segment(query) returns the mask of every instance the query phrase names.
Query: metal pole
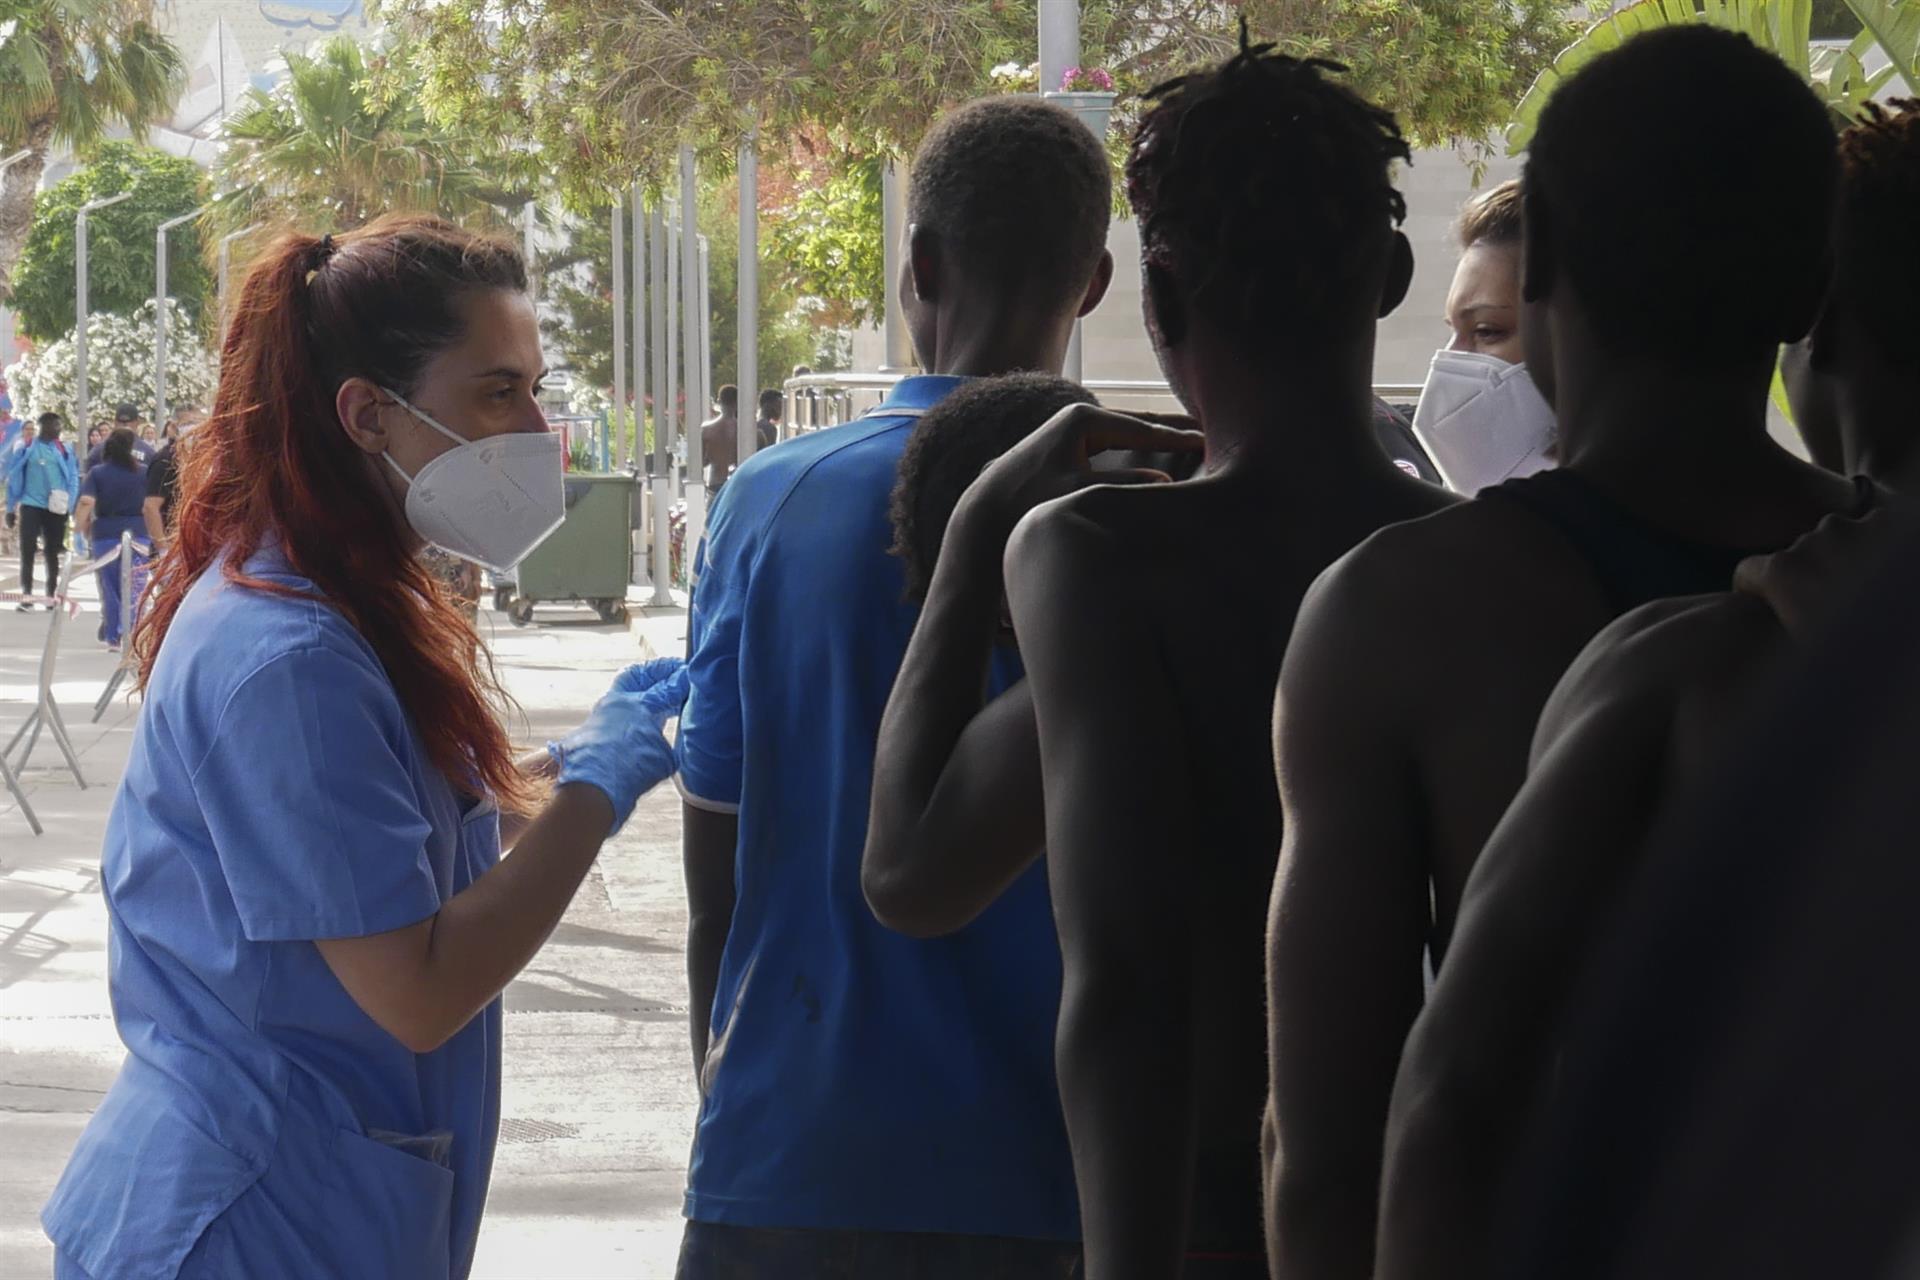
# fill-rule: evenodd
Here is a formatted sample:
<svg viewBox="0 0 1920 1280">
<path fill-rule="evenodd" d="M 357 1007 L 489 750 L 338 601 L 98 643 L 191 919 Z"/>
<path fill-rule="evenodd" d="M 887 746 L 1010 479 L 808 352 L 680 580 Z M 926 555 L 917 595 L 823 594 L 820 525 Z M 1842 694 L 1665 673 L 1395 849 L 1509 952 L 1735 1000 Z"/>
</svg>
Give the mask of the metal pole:
<svg viewBox="0 0 1920 1280">
<path fill-rule="evenodd" d="M 76 319 L 75 342 L 75 404 L 76 428 L 79 438 L 84 441 L 90 425 L 90 403 L 87 361 L 87 331 L 89 316 L 88 275 L 88 229 L 90 214 L 129 198 L 132 192 L 124 192 L 113 196 L 85 203 L 78 211 L 76 217 Z"/>
<path fill-rule="evenodd" d="M 648 380 L 647 376 L 646 269 L 647 241 L 643 186 L 636 182 L 631 191 L 631 334 L 634 417 L 633 440 L 629 456 L 636 467 L 644 470 L 646 409 Z"/>
<path fill-rule="evenodd" d="M 223 349 L 225 322 L 229 313 L 229 281 L 231 261 L 231 247 L 234 242 L 260 229 L 263 224 L 256 223 L 222 236 L 218 246 L 218 290 L 222 328 L 220 339 Z"/>
<path fill-rule="evenodd" d="M 681 310 L 680 287 L 680 255 L 676 247 L 677 214 L 670 210 L 666 250 L 666 294 L 667 298 L 666 341 L 666 368 L 664 421 L 668 424 L 669 450 L 677 455 L 681 440 L 680 380 Z M 683 496 L 683 471 L 676 459 L 670 469 L 675 500 Z"/>
<path fill-rule="evenodd" d="M 667 423 L 669 399 L 666 393 L 668 378 L 665 336 L 669 333 L 666 280 L 667 268 L 665 221 L 662 206 L 657 202 L 649 212 L 649 271 L 652 285 L 649 297 L 654 340 L 651 352 L 651 384 L 654 389 L 654 436 L 652 605 L 671 606 L 670 509 L 673 493 Z"/>
<path fill-rule="evenodd" d="M 700 351 L 701 317 L 703 312 L 699 249 L 696 164 L 692 148 L 682 145 L 679 156 L 681 234 L 681 274 L 684 380 L 687 391 L 684 424 L 687 444 L 686 527 L 686 547 L 690 553 L 697 547 L 704 529 L 705 492 L 702 443 L 698 426 L 706 405 L 695 408 L 695 396 L 702 393 L 703 364 Z"/>
<path fill-rule="evenodd" d="M 1064 73 L 1080 62 L 1079 20 L 1079 0 L 1038 0 L 1039 91 L 1044 95 L 1062 90 Z M 1079 382 L 1083 375 L 1082 324 L 1076 320 L 1064 362 L 1063 376 L 1072 381 Z"/>
<path fill-rule="evenodd" d="M 703 416 L 715 406 L 715 387 L 712 376 L 710 287 L 711 283 L 710 246 L 706 236 L 702 235 L 697 238 L 700 270 L 697 320 L 701 373 L 701 393 L 699 399 L 699 412 Z"/>
<path fill-rule="evenodd" d="M 888 162 L 882 174 L 884 295 L 883 324 L 884 353 L 882 372 L 905 372 L 913 367 L 915 359 L 899 293 L 902 288 L 901 256 L 906 249 L 907 219 L 907 178 L 896 163 Z"/>
<path fill-rule="evenodd" d="M 194 219 L 207 211 L 212 205 L 204 205 L 190 213 L 161 223 L 156 230 L 156 287 L 154 403 L 154 422 L 156 426 L 164 422 L 168 414 L 166 378 L 166 362 L 168 350 L 168 240 L 171 229 Z"/>
<path fill-rule="evenodd" d="M 611 217 L 612 284 L 613 405 L 609 427 L 614 440 L 625 440 L 624 420 L 627 381 L 625 253 L 623 208 L 621 193 L 614 192 Z"/>
<path fill-rule="evenodd" d="M 757 324 L 758 320 L 757 154 L 752 133 L 739 149 L 739 211 L 737 275 L 737 352 L 738 424 L 736 456 L 743 463 L 758 447 L 757 425 L 759 398 L 757 386 L 758 366 Z"/>
</svg>

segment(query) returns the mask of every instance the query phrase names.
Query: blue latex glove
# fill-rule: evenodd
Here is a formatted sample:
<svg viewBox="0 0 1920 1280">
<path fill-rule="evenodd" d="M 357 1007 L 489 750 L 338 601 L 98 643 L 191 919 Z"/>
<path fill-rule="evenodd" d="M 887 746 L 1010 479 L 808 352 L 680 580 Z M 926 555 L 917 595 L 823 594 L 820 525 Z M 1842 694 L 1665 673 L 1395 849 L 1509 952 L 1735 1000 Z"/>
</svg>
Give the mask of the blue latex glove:
<svg viewBox="0 0 1920 1280">
<path fill-rule="evenodd" d="M 679 714 L 688 694 L 688 677 L 683 659 L 666 657 L 624 669 L 581 727 L 547 748 L 557 764 L 557 784 L 586 783 L 604 792 L 615 812 L 611 835 L 622 829 L 642 795 L 675 773 L 674 754 L 664 735 L 665 722 Z"/>
</svg>

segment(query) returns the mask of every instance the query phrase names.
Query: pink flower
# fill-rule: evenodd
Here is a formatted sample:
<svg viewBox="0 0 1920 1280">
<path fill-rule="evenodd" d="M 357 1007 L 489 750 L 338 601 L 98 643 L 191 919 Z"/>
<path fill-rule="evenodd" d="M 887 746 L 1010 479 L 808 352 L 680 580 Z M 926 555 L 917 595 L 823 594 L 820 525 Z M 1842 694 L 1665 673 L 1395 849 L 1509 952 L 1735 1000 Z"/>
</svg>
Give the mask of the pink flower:
<svg viewBox="0 0 1920 1280">
<path fill-rule="evenodd" d="M 1076 66 L 1066 69 L 1062 76 L 1061 89 L 1068 92 L 1083 91 L 1112 92 L 1114 83 L 1111 75 L 1102 68 L 1085 69 Z"/>
</svg>

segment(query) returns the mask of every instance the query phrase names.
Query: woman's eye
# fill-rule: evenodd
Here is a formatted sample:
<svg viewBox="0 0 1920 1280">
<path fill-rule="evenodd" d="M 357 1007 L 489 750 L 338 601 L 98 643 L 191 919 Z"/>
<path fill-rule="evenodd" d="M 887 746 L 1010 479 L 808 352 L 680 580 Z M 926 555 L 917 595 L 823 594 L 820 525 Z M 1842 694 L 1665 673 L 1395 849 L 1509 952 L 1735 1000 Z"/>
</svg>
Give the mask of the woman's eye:
<svg viewBox="0 0 1920 1280">
<path fill-rule="evenodd" d="M 1506 340 L 1510 336 L 1507 331 L 1493 328 L 1482 327 L 1475 330 L 1476 339 L 1483 342 L 1498 342 Z"/>
</svg>

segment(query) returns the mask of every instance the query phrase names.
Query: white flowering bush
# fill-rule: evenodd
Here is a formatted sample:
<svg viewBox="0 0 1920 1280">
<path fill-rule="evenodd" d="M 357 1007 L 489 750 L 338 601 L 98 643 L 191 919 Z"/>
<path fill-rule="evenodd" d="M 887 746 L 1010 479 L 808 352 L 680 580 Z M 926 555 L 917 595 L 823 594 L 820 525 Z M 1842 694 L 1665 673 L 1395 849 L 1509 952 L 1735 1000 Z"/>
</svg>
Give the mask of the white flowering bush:
<svg viewBox="0 0 1920 1280">
<path fill-rule="evenodd" d="M 146 302 L 131 317 L 99 314 L 90 316 L 87 328 L 89 407 L 94 418 L 109 417 L 116 404 L 128 401 L 151 413 L 154 384 L 154 302 Z M 72 421 L 76 383 L 74 335 L 70 334 L 24 357 L 5 370 L 18 413 L 29 419 L 53 411 Z M 182 307 L 169 298 L 167 392 L 170 403 L 209 403 L 217 379 L 214 363 Z M 74 424 L 83 433 L 90 424 Z"/>
</svg>

